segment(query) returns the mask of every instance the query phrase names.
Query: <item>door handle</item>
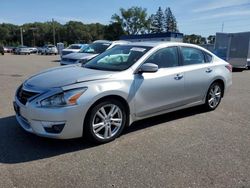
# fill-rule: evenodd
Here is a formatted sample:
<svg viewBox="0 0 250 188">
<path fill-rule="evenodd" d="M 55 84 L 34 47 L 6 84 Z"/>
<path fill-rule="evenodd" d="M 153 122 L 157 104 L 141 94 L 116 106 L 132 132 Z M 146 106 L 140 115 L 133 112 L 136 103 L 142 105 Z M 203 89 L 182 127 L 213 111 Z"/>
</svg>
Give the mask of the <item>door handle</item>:
<svg viewBox="0 0 250 188">
<path fill-rule="evenodd" d="M 206 72 L 209 73 L 211 73 L 213 70 L 211 68 L 207 68 Z"/>
<path fill-rule="evenodd" d="M 177 74 L 174 78 L 176 79 L 174 80 L 179 80 L 183 78 L 183 75 L 181 74 Z"/>
</svg>

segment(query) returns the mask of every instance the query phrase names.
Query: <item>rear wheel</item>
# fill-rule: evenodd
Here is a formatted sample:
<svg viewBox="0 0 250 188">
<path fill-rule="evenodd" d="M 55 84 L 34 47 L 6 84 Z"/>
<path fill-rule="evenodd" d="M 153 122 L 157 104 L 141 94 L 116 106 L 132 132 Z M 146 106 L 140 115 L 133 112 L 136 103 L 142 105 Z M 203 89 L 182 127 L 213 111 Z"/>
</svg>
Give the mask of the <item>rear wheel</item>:
<svg viewBox="0 0 250 188">
<path fill-rule="evenodd" d="M 217 108 L 221 101 L 222 95 L 222 93 L 223 89 L 221 84 L 217 82 L 214 82 L 209 88 L 208 92 L 207 93 L 205 106 L 207 110 L 215 110 Z"/>
<path fill-rule="evenodd" d="M 91 140 L 89 141 L 93 141 L 96 143 L 106 143 L 111 141 L 118 137 L 121 133 L 126 123 L 127 117 L 126 111 L 125 108 L 121 102 L 117 100 L 110 99 L 99 103 L 92 108 L 88 114 L 88 116 L 86 122 L 84 126 L 84 134 Z"/>
</svg>

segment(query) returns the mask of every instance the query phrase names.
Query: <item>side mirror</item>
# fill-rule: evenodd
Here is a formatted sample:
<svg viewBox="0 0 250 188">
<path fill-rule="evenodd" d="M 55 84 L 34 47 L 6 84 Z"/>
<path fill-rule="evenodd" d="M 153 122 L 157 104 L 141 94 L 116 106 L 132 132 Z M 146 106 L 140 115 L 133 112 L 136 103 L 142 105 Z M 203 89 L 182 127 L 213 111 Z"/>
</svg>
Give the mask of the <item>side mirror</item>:
<svg viewBox="0 0 250 188">
<path fill-rule="evenodd" d="M 141 73 L 145 72 L 148 73 L 153 73 L 158 71 L 158 65 L 157 65 L 153 63 L 147 63 L 143 64 L 139 69 L 138 72 Z"/>
</svg>

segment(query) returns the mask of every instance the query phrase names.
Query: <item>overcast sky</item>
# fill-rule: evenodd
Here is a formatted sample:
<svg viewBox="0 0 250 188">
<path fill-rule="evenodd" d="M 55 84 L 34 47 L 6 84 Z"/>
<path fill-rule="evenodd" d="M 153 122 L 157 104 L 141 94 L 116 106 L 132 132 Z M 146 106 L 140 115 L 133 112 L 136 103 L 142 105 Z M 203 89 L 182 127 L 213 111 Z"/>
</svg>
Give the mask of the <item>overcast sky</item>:
<svg viewBox="0 0 250 188">
<path fill-rule="evenodd" d="M 49 21 L 53 18 L 57 21 L 63 24 L 70 20 L 81 21 L 84 23 L 89 23 L 98 22 L 104 24 L 108 24 L 113 13 L 119 13 L 119 8 L 128 8 L 132 6 L 139 6 L 147 9 L 149 14 L 155 13 L 160 5 L 164 9 L 169 6 L 176 17 L 178 24 L 179 30 L 185 34 L 192 34 L 190 33 L 200 34 L 204 36 L 221 32 L 223 22 L 224 24 L 224 32 L 237 32 L 250 31 L 250 0 L 209 0 L 205 1 L 199 0 L 184 0 L 180 1 L 174 0 L 38 0 L 0 0 L 0 23 L 11 23 L 21 25 L 25 23 L 38 21 L 39 22 Z"/>
</svg>

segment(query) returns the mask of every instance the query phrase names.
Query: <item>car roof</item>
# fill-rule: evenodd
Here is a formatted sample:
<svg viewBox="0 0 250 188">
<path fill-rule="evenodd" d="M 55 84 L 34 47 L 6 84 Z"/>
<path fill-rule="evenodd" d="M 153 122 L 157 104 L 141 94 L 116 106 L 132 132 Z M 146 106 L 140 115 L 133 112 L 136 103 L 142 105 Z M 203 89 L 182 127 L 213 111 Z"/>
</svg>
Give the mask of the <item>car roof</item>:
<svg viewBox="0 0 250 188">
<path fill-rule="evenodd" d="M 68 46 L 82 46 L 87 44 L 71 44 Z"/>
<path fill-rule="evenodd" d="M 112 41 L 104 40 L 97 40 L 92 43 L 110 43 L 111 45 Z"/>
<path fill-rule="evenodd" d="M 202 49 L 206 51 L 207 51 L 207 50 L 200 46 L 193 44 L 180 42 L 164 41 L 145 41 L 141 42 L 133 42 L 126 44 L 120 44 L 123 45 L 140 46 L 150 47 L 154 48 L 152 47 L 170 46 L 181 46 L 192 47 Z"/>
<path fill-rule="evenodd" d="M 154 47 L 164 45 L 170 45 L 168 46 L 177 45 L 181 45 L 185 43 L 176 42 L 160 41 L 144 41 L 142 42 L 132 42 L 127 44 L 130 45 L 135 45 L 139 46 Z"/>
</svg>

